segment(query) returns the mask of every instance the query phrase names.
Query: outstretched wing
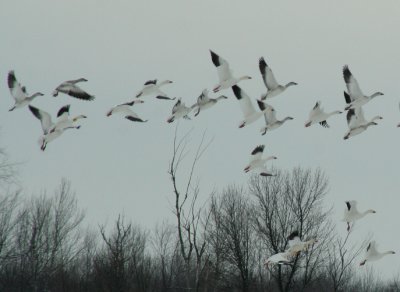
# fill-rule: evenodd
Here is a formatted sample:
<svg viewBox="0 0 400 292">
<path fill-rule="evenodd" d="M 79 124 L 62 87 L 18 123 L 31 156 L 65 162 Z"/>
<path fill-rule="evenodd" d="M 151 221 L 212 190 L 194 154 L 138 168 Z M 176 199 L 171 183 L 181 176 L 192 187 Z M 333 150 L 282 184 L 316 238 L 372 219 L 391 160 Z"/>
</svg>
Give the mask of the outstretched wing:
<svg viewBox="0 0 400 292">
<path fill-rule="evenodd" d="M 268 90 L 272 90 L 278 87 L 279 84 L 277 82 L 270 67 L 268 66 L 263 57 L 262 56 L 259 60 L 259 67 L 264 83 Z"/>
</svg>

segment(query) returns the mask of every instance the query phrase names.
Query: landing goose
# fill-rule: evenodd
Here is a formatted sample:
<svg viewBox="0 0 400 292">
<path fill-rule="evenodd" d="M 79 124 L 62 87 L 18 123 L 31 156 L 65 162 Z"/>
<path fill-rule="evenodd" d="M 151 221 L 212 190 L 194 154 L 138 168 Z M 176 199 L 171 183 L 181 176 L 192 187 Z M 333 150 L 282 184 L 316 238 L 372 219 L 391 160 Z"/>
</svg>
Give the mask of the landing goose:
<svg viewBox="0 0 400 292">
<path fill-rule="evenodd" d="M 259 60 L 259 67 L 263 80 L 264 83 L 267 88 L 267 93 L 262 96 L 261 99 L 264 100 L 268 98 L 271 98 L 278 95 L 283 92 L 289 87 L 298 84 L 295 82 L 290 82 L 285 85 L 282 85 L 278 84 L 276 80 L 270 67 L 268 66 L 263 57 L 262 56 Z"/>
<path fill-rule="evenodd" d="M 85 91 L 80 88 L 77 84 L 77 83 L 89 81 L 87 79 L 83 78 L 78 78 L 80 79 L 66 81 L 60 84 L 53 92 L 53 96 L 55 97 L 57 96 L 59 92 L 69 95 L 69 96 L 84 100 L 88 100 L 89 101 L 94 100 L 95 96 L 91 95 Z"/>
<path fill-rule="evenodd" d="M 371 241 L 367 247 L 364 259 L 360 264 L 360 266 L 365 265 L 366 262 L 369 261 L 376 261 L 380 259 L 386 255 L 392 254 L 396 254 L 395 253 L 394 251 L 378 252 L 376 248 L 376 243 L 375 241 Z"/>
<path fill-rule="evenodd" d="M 173 81 L 167 80 L 162 81 L 160 82 L 156 79 L 153 80 L 149 80 L 145 82 L 143 88 L 136 96 L 138 98 L 142 96 L 150 95 L 155 94 L 157 99 L 171 100 L 175 100 L 175 98 L 171 98 L 167 96 L 168 95 L 159 89 L 164 85 L 173 83 Z"/>
<path fill-rule="evenodd" d="M 324 112 L 323 108 L 321 106 L 321 102 L 317 101 L 315 105 L 309 114 L 309 119 L 305 122 L 305 127 L 309 127 L 313 124 L 318 123 L 322 126 L 326 128 L 330 128 L 326 120 L 333 115 L 343 113 L 340 111 L 335 111 L 328 113 Z"/>
<path fill-rule="evenodd" d="M 373 125 L 377 125 L 378 124 L 374 121 L 376 120 L 383 119 L 381 116 L 377 116 L 373 117 L 369 122 L 365 119 L 363 111 L 361 107 L 356 108 L 348 110 L 347 114 L 346 116 L 349 129 L 347 133 L 345 135 L 343 139 L 347 140 L 349 138 L 353 136 L 355 136 L 365 131 L 368 127 Z M 351 100 L 351 96 L 345 92 L 344 93 L 345 99 L 348 104 Z"/>
<path fill-rule="evenodd" d="M 234 78 L 228 62 L 224 59 L 211 50 L 210 49 L 211 57 L 212 61 L 215 66 L 217 69 L 218 76 L 219 78 L 219 82 L 218 84 L 214 86 L 213 91 L 215 93 L 221 90 L 229 88 L 243 80 L 251 79 L 251 77 L 246 75 L 239 78 Z"/>
<path fill-rule="evenodd" d="M 253 150 L 251 154 L 251 158 L 248 165 L 243 169 L 246 173 L 253 170 L 259 170 L 259 174 L 262 176 L 275 176 L 265 168 L 265 163 L 270 160 L 277 159 L 277 157 L 275 156 L 270 156 L 266 158 L 262 158 L 263 150 L 264 152 L 265 145 L 259 145 Z"/>
<path fill-rule="evenodd" d="M 7 81 L 10 92 L 15 101 L 15 103 L 13 107 L 9 109 L 9 111 L 13 111 L 14 109 L 23 107 L 29 104 L 32 100 L 38 96 L 42 96 L 45 95 L 39 92 L 38 92 L 30 96 L 26 93 L 26 88 L 22 86 L 21 85 L 17 80 L 14 71 L 9 71 Z"/>
<path fill-rule="evenodd" d="M 292 256 L 290 253 L 286 252 L 280 252 L 268 258 L 265 262 L 265 265 L 268 269 L 270 264 L 275 265 L 277 264 L 280 265 L 290 265 L 292 262 Z"/>
<path fill-rule="evenodd" d="M 351 201 L 346 201 L 346 207 L 342 221 L 348 222 L 347 223 L 347 231 L 350 231 L 350 227 L 351 229 L 350 223 L 354 222 L 362 218 L 368 214 L 371 213 L 376 213 L 376 211 L 371 209 L 367 210 L 363 212 L 359 212 L 357 209 L 357 202 L 353 200 Z"/>
<path fill-rule="evenodd" d="M 261 110 L 262 111 L 256 111 L 249 97 L 239 86 L 235 85 L 231 87 L 233 88 L 232 89 L 236 98 L 238 99 L 239 103 L 244 119 L 240 124 L 238 128 L 242 128 L 247 125 L 252 123 L 264 115 L 264 113 L 269 109 L 265 107 L 265 106 L 263 102 L 259 100 L 257 100 L 258 105 Z"/>
<path fill-rule="evenodd" d="M 139 100 L 135 100 L 133 101 L 117 105 L 112 108 L 108 111 L 106 115 L 109 116 L 116 113 L 122 113 L 125 117 L 127 119 L 131 121 L 138 122 L 147 122 L 147 120 L 144 120 L 139 117 L 136 113 L 131 110 L 131 107 L 135 104 L 143 103 L 145 101 Z"/>
<path fill-rule="evenodd" d="M 207 89 L 204 89 L 200 95 L 197 99 L 197 102 L 190 108 L 195 109 L 197 108 L 196 114 L 195 112 L 194 116 L 197 116 L 200 112 L 202 110 L 204 110 L 210 108 L 215 105 L 218 101 L 223 99 L 227 99 L 227 96 L 223 95 L 220 96 L 216 98 L 209 98 Z"/>
<path fill-rule="evenodd" d="M 265 110 L 264 114 L 266 125 L 261 130 L 262 135 L 265 135 L 267 131 L 270 131 L 278 128 L 283 125 L 286 121 L 291 120 L 293 120 L 293 118 L 289 116 L 284 118 L 283 120 L 277 120 L 276 116 L 276 112 L 274 108 L 270 105 L 269 105 L 264 102 L 260 102 L 259 105 L 260 109 L 263 111 Z"/>
<path fill-rule="evenodd" d="M 299 233 L 298 231 L 294 231 L 289 235 L 288 240 L 289 249 L 286 251 L 294 256 L 301 252 L 302 251 L 306 251 L 318 241 L 315 239 L 311 239 L 307 241 L 302 241 L 300 238 Z"/>
<path fill-rule="evenodd" d="M 377 96 L 383 95 L 383 93 L 379 92 L 377 92 L 371 95 L 372 96 L 367 96 L 363 94 L 356 79 L 352 74 L 347 65 L 346 64 L 343 68 L 343 76 L 348 90 L 348 94 L 349 94 L 352 100 L 345 108 L 345 110 L 354 109 L 363 105 L 364 105 L 372 99 Z"/>
<path fill-rule="evenodd" d="M 181 100 L 181 98 L 180 97 L 173 107 L 172 112 L 172 114 L 167 120 L 168 123 L 172 123 L 175 120 L 181 118 L 190 119 L 187 115 L 189 114 L 192 109 L 191 107 L 187 107 Z"/>
<path fill-rule="evenodd" d="M 63 127 L 57 128 L 56 125 L 52 121 L 50 114 L 42 110 L 37 108 L 30 105 L 29 104 L 29 108 L 33 115 L 40 120 L 43 132 L 43 136 L 40 137 L 39 142 L 41 146 L 41 150 L 43 150 L 44 151 L 48 143 L 50 142 L 61 135 L 65 130 L 72 128 L 78 129 L 81 127 L 79 126 Z M 62 112 L 65 110 L 65 106 L 59 110 L 59 115 L 62 116 Z"/>
</svg>

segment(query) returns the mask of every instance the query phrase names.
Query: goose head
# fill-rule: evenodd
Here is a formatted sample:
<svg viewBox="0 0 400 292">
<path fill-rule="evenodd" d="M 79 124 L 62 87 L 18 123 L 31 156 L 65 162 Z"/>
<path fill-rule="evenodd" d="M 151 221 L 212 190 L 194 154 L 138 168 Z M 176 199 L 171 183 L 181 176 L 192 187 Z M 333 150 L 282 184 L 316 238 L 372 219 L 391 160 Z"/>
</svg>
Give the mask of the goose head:
<svg viewBox="0 0 400 292">
<path fill-rule="evenodd" d="M 369 97 L 373 98 L 375 98 L 373 97 L 384 95 L 382 92 L 376 92 Z"/>
<path fill-rule="evenodd" d="M 239 81 L 244 80 L 252 79 L 252 77 L 250 76 L 244 75 L 246 76 L 243 76 L 238 79 Z"/>
<path fill-rule="evenodd" d="M 287 88 L 294 85 L 299 85 L 295 82 L 290 82 L 286 84 L 285 87 L 286 88 Z"/>
<path fill-rule="evenodd" d="M 372 118 L 371 121 L 380 120 L 384 118 L 381 116 L 376 116 Z"/>
<path fill-rule="evenodd" d="M 44 96 L 44 94 L 40 92 L 38 92 L 34 93 L 31 97 L 32 99 L 38 96 Z"/>
</svg>

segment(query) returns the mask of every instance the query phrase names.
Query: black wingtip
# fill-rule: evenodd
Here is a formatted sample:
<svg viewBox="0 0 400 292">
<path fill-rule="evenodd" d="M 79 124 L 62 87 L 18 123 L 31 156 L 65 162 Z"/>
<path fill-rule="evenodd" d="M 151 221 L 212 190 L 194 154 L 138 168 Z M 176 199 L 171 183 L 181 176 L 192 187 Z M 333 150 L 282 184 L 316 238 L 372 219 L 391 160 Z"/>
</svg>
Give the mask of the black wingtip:
<svg viewBox="0 0 400 292">
<path fill-rule="evenodd" d="M 16 79 L 15 74 L 13 70 L 12 70 L 10 71 L 9 71 L 7 80 L 9 89 L 15 88 L 14 87 L 14 83 L 15 85 Z"/>
<path fill-rule="evenodd" d="M 265 145 L 261 145 L 257 146 L 252 152 L 251 155 L 255 155 L 256 154 L 264 151 Z"/>
<path fill-rule="evenodd" d="M 239 86 L 235 85 L 231 87 L 233 88 L 232 89 L 236 98 L 239 99 L 241 99 L 242 98 L 241 93 L 241 88 Z"/>
<path fill-rule="evenodd" d="M 264 72 L 266 67 L 267 67 L 267 63 L 265 61 L 264 57 L 260 57 L 259 60 L 259 68 L 261 72 Z"/>
<path fill-rule="evenodd" d="M 296 230 L 294 231 L 288 236 L 288 240 L 292 240 L 296 237 L 299 237 L 299 232 Z"/>
<path fill-rule="evenodd" d="M 349 69 L 348 65 L 344 65 L 343 68 L 343 76 L 346 83 L 350 83 L 350 79 L 352 74 Z"/>
<path fill-rule="evenodd" d="M 260 108 L 261 111 L 264 111 L 266 108 L 266 106 L 264 102 L 260 100 L 257 99 L 257 103 L 259 108 Z"/>
<path fill-rule="evenodd" d="M 210 49 L 211 57 L 213 64 L 217 67 L 221 65 L 219 58 L 219 56 L 214 52 Z"/>
<path fill-rule="evenodd" d="M 345 91 L 344 92 L 344 97 L 347 104 L 350 104 L 351 103 L 351 99 L 349 94 Z"/>
</svg>

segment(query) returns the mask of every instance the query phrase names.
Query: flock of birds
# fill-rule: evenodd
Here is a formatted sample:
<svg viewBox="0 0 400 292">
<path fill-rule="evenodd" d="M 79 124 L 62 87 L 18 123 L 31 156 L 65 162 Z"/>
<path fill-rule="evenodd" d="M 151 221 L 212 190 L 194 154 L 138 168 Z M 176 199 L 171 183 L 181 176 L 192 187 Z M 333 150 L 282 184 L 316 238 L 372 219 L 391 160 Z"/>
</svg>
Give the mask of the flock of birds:
<svg viewBox="0 0 400 292">
<path fill-rule="evenodd" d="M 243 80 L 253 79 L 249 76 L 234 77 L 228 62 L 210 49 L 211 59 L 217 70 L 219 81 L 212 89 L 213 93 L 232 88 L 233 93 L 238 101 L 244 119 L 239 124 L 240 129 L 264 117 L 266 125 L 260 130 L 263 135 L 282 126 L 285 122 L 294 119 L 289 116 L 279 120 L 276 116 L 276 110 L 266 101 L 286 91 L 289 87 L 297 85 L 296 81 L 282 85 L 277 82 L 271 69 L 262 56 L 259 60 L 259 69 L 267 91 L 256 100 L 259 110 L 255 108 L 251 99 L 237 84 Z M 29 96 L 26 89 L 17 80 L 14 71 L 9 71 L 7 83 L 11 94 L 16 102 L 10 111 L 28 106 L 33 115 L 40 120 L 43 133 L 39 139 L 40 148 L 44 151 L 48 143 L 59 137 L 68 129 L 79 129 L 78 121 L 87 117 L 84 115 L 79 115 L 71 118 L 69 114 L 70 105 L 62 106 L 57 114 L 57 120 L 53 121 L 50 113 L 29 104 L 37 97 L 45 95 L 39 91 Z M 363 94 L 356 79 L 346 64 L 343 68 L 343 75 L 347 89 L 344 93 L 346 103 L 345 107 L 348 129 L 344 137 L 345 140 L 366 131 L 371 125 L 377 125 L 376 121 L 383 118 L 380 116 L 376 116 L 369 120 L 365 118 L 362 107 L 374 98 L 384 94 L 379 91 L 369 96 Z M 148 122 L 130 109 L 135 105 L 144 102 L 140 97 L 152 95 L 161 100 L 175 100 L 161 90 L 162 86 L 172 83 L 169 79 L 161 82 L 156 79 L 145 82 L 141 91 L 137 93 L 136 99 L 113 107 L 107 112 L 107 116 L 119 113 L 132 122 Z M 228 97 L 223 94 L 216 98 L 211 98 L 207 89 L 203 89 L 195 104 L 187 107 L 180 97 L 174 105 L 170 116 L 166 122 L 171 123 L 180 118 L 190 119 L 189 114 L 194 110 L 194 116 L 198 116 L 203 111 L 212 107 Z M 266 265 L 273 264 L 290 264 L 295 256 L 313 246 L 318 240 L 313 239 L 304 242 L 300 239 L 298 231 L 294 231 L 288 238 L 288 250 L 267 258 Z M 265 146 L 260 144 L 251 153 L 250 163 L 245 167 L 244 172 L 257 171 L 262 176 L 274 176 L 266 167 L 266 162 L 278 158 L 274 156 L 262 157 Z M 79 87 L 77 83 L 86 82 L 85 78 L 62 82 L 52 93 L 54 97 L 61 93 L 83 100 L 89 101 L 94 100 L 95 96 L 88 93 Z M 315 105 L 310 111 L 308 120 L 304 123 L 306 128 L 314 124 L 319 124 L 324 127 L 329 127 L 327 120 L 334 116 L 342 113 L 342 111 L 325 112 L 321 106 L 321 102 L 317 101 Z M 347 201 L 344 219 L 348 226 L 347 230 L 350 231 L 350 224 L 362 218 L 369 213 L 375 213 L 374 209 L 360 213 L 356 207 L 356 201 Z M 367 248 L 365 258 L 359 265 L 363 265 L 368 261 L 375 261 L 388 254 L 395 254 L 391 251 L 381 253 L 377 251 L 375 241 L 371 241 Z M 400 123 L 396 126 L 400 127 Z"/>
</svg>

